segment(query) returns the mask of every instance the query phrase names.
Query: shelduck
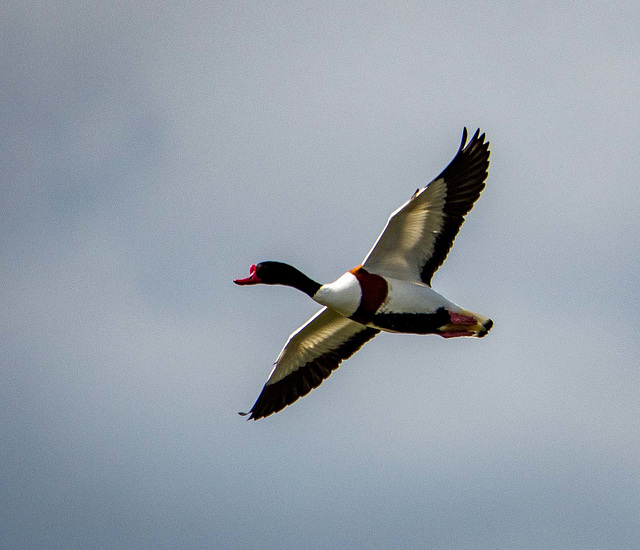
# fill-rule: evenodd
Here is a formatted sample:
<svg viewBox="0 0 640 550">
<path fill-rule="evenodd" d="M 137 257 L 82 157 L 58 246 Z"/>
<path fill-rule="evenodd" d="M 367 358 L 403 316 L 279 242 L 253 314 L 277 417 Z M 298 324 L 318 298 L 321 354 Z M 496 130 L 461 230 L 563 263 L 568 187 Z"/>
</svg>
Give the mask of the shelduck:
<svg viewBox="0 0 640 550">
<path fill-rule="evenodd" d="M 249 277 L 233 280 L 237 285 L 276 284 L 291 286 L 303 292 L 324 307 L 292 334 L 281 351 L 259 397 L 248 413 L 239 413 L 256 420 L 280 411 L 321 384 L 335 369 L 381 331 L 396 333 L 435 334 L 446 338 L 467 336 L 480 338 L 486 335 L 493 325 L 491 319 L 460 307 L 433 290 L 430 285 L 433 274 L 443 263 L 464 220 L 484 188 L 489 166 L 489 143 L 478 129 L 467 145 L 467 131 L 465 127 L 458 152 L 441 174 L 425 187 L 417 190 L 408 201 L 391 214 L 384 229 L 362 263 L 331 283 L 321 285 L 287 263 L 267 261 L 251 266 Z"/>
</svg>

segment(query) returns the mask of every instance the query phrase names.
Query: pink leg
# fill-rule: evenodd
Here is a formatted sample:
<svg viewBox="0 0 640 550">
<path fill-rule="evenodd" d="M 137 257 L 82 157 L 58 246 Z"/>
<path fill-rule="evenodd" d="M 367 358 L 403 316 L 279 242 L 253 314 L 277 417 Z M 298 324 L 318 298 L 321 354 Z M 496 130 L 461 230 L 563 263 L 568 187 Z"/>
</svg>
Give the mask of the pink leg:
<svg viewBox="0 0 640 550">
<path fill-rule="evenodd" d="M 462 315 L 457 313 L 449 312 L 450 319 L 453 324 L 460 325 L 475 325 L 477 322 L 475 318 L 468 316 Z"/>
</svg>

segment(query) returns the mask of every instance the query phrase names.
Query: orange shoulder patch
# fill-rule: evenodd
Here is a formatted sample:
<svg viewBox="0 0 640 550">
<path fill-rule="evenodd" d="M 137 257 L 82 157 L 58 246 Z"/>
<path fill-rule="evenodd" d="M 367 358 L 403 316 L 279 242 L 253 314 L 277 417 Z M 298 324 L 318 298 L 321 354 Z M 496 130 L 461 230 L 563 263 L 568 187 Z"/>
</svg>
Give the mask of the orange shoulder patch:
<svg viewBox="0 0 640 550">
<path fill-rule="evenodd" d="M 369 273 L 361 265 L 349 271 L 357 278 L 362 290 L 362 295 L 360 304 L 357 310 L 351 317 L 355 321 L 365 324 L 369 321 L 386 299 L 388 294 L 388 285 L 385 279 L 378 275 Z"/>
</svg>

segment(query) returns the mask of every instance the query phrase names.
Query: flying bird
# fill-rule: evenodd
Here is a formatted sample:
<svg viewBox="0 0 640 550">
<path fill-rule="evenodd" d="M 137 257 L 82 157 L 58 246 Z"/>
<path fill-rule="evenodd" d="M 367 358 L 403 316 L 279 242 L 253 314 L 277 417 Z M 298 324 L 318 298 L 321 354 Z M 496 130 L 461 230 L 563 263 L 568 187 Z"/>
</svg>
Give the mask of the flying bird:
<svg viewBox="0 0 640 550">
<path fill-rule="evenodd" d="M 417 190 L 408 201 L 391 214 L 384 229 L 362 263 L 331 283 L 320 284 L 290 265 L 281 262 L 267 261 L 251 266 L 249 277 L 233 280 L 237 285 L 276 284 L 290 286 L 302 291 L 324 307 L 290 336 L 278 357 L 267 381 L 251 410 L 243 414 L 256 421 L 280 411 L 321 384 L 335 369 L 381 331 L 394 333 L 436 334 L 445 338 L 469 336 L 479 338 L 485 336 L 494 324 L 489 318 L 462 308 L 431 289 L 431 278 L 444 261 L 463 222 L 484 188 L 489 166 L 489 143 L 478 129 L 467 145 L 467 129 L 464 128 L 460 147 L 454 158 L 440 175 L 423 188 Z"/>
</svg>

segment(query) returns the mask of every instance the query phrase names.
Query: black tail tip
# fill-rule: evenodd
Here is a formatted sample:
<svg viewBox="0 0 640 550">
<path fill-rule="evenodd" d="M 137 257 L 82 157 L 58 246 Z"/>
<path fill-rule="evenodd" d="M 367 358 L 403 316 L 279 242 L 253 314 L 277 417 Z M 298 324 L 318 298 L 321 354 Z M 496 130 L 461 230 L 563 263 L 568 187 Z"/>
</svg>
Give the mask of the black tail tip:
<svg viewBox="0 0 640 550">
<path fill-rule="evenodd" d="M 486 334 L 490 331 L 493 326 L 493 322 L 490 318 L 488 321 L 483 324 L 483 330 L 480 331 L 478 335 L 479 338 L 486 336 Z"/>
</svg>

